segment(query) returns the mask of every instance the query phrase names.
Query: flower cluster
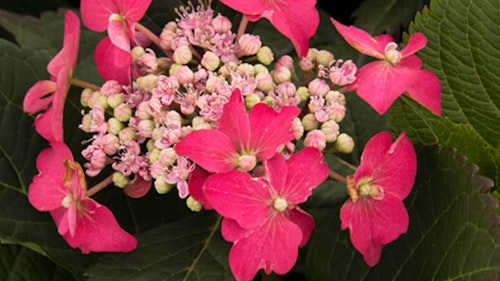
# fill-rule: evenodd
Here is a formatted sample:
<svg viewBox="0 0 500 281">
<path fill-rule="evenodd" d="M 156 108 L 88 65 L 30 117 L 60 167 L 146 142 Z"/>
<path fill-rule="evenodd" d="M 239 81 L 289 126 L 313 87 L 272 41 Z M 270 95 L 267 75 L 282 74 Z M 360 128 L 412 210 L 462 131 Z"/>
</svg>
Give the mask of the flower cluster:
<svg viewBox="0 0 500 281">
<path fill-rule="evenodd" d="M 96 46 L 95 55 L 97 69 L 105 81 L 100 87 L 72 79 L 78 50 L 79 20 L 73 12 L 67 13 L 63 50 L 47 66 L 52 80 L 37 82 L 25 96 L 24 111 L 36 115 L 35 128 L 52 146 L 41 152 L 37 164 L 40 174 L 35 177 L 29 191 L 30 202 L 40 211 L 50 211 L 61 234 L 72 247 L 78 247 L 85 253 L 92 251 L 132 251 L 137 244 L 135 238 L 121 229 L 110 210 L 90 198 L 96 192 L 112 183 L 131 197 L 142 198 L 153 186 L 158 194 L 165 194 L 174 188 L 192 211 L 213 210 L 223 217 L 221 228 L 223 238 L 233 243 L 229 256 L 230 267 L 237 280 L 251 280 L 259 270 L 284 274 L 291 270 L 298 257 L 298 248 L 306 244 L 314 227 L 313 217 L 299 207 L 332 172 L 323 160 L 323 155 L 330 153 L 351 153 L 355 141 L 340 128 L 346 112 L 345 91 L 354 90 L 378 112 L 383 113 L 397 97 L 405 92 L 435 113 L 440 113 L 439 83 L 433 74 L 421 68 L 421 61 L 413 54 L 425 46 L 425 37 L 418 33 L 401 52 L 388 36 L 372 38 L 362 30 L 344 26 L 332 19 L 333 24 L 352 46 L 381 60 L 358 69 L 352 61 L 337 58 L 329 51 L 309 48 L 308 43 L 320 20 L 313 0 L 300 0 L 291 4 L 279 1 L 220 1 L 244 15 L 236 34 L 230 19 L 214 11 L 209 4 L 180 6 L 177 10 L 178 18 L 166 23 L 158 36 L 139 23 L 150 4 L 150 0 L 99 1 L 83 0 L 81 6 L 83 24 L 90 29 L 109 34 Z M 416 167 L 415 153 L 409 139 L 403 134 L 392 144 L 392 136 L 386 132 L 375 136 L 367 145 L 356 173 L 345 180 L 351 197 L 341 209 L 342 229 L 350 228 L 352 242 L 371 267 L 379 261 L 382 245 L 391 242 L 407 230 L 408 218 L 402 201 L 412 188 Z M 64 102 L 70 83 L 84 87 L 80 99 L 83 108 L 80 129 L 89 134 L 80 153 L 85 160 L 82 167 L 74 161 L 71 151 L 64 143 L 62 126 Z M 245 32 L 246 22 L 266 18 L 292 42 L 298 55 L 297 60 L 287 54 L 275 60 L 272 49 L 262 44 L 259 36 Z M 105 180 L 87 191 L 86 177 L 104 176 Z M 432 82 L 423 86 L 422 79 Z M 308 20 L 297 22 L 304 15 Z"/>
</svg>

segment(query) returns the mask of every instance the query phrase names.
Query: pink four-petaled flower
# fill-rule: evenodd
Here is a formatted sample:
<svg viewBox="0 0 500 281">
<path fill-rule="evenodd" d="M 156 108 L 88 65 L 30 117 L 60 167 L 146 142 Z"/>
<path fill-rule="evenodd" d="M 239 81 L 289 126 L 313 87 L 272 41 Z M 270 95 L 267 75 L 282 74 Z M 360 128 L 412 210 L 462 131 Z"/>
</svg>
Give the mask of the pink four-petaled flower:
<svg viewBox="0 0 500 281">
<path fill-rule="evenodd" d="M 384 34 L 372 37 L 365 31 L 353 26 L 345 26 L 336 21 L 331 19 L 337 30 L 351 46 L 363 54 L 374 57 L 380 60 L 366 64 L 357 71 L 355 82 L 348 86 L 348 90 L 356 90 L 357 94 L 381 114 L 385 113 L 395 100 L 404 93 L 436 114 L 441 114 L 441 88 L 439 80 L 436 75 L 429 71 L 421 69 L 422 61 L 414 54 L 426 46 L 427 38 L 421 33 L 416 33 L 411 36 L 406 47 L 399 51 L 398 46 L 390 35 Z"/>
<path fill-rule="evenodd" d="M 309 48 L 308 43 L 309 39 L 314 35 L 319 24 L 319 14 L 315 6 L 317 0 L 297 0 L 293 1 L 275 0 L 221 0 L 221 2 L 235 10 L 240 12 L 251 21 L 256 21 L 261 18 L 265 18 L 269 20 L 277 30 L 290 39 L 295 48 L 298 55 L 302 57 L 306 56 Z"/>
<path fill-rule="evenodd" d="M 137 243 L 136 238 L 122 229 L 109 209 L 101 205 L 86 195 L 87 188 L 85 179 L 81 166 L 74 161 L 70 149 L 62 142 L 51 142 L 51 147 L 43 150 L 37 158 L 37 167 L 39 174 L 34 177 L 29 189 L 28 198 L 30 203 L 39 211 L 49 211 L 55 222 L 59 232 L 72 248 L 79 248 L 83 253 L 96 252 L 128 252 L 133 250 Z"/>
<path fill-rule="evenodd" d="M 297 259 L 298 253 L 298 248 L 306 244 L 314 227 L 314 222 L 311 216 L 298 207 L 299 203 L 305 202 L 315 188 L 327 178 L 328 168 L 323 162 L 323 154 L 315 148 L 305 148 L 286 160 L 278 153 L 270 159 L 263 162 L 264 168 L 264 176 L 259 178 L 253 178 L 247 173 L 239 171 L 234 171 L 212 175 L 205 181 L 204 190 L 206 197 L 216 211 L 224 217 L 222 224 L 222 234 L 225 239 L 234 243 L 229 256 L 230 267 L 236 280 L 252 280 L 259 269 L 264 269 L 268 275 L 273 271 L 279 274 L 284 274 L 291 270 Z"/>
<path fill-rule="evenodd" d="M 409 217 L 402 200 L 407 197 L 412 188 L 416 174 L 416 155 L 411 142 L 403 132 L 393 144 L 391 134 L 387 132 L 382 132 L 370 139 L 362 153 L 361 162 L 353 177 L 348 177 L 348 192 L 351 197 L 343 206 L 340 213 L 342 231 L 349 228 L 351 241 L 356 249 L 363 255 L 364 259 L 369 266 L 373 266 L 379 262 L 383 245 L 393 241 L 401 234 L 406 232 L 409 224 Z"/>
<path fill-rule="evenodd" d="M 38 114 L 34 124 L 37 132 L 43 137 L 50 142 L 54 141 L 63 142 L 63 132 L 62 119 L 64 104 L 77 58 L 80 34 L 80 23 L 76 14 L 69 10 L 65 15 L 64 36 L 63 47 L 49 63 L 47 69 L 51 76 L 50 80 L 44 80 L 36 82 L 28 91 L 23 102 L 23 110 L 31 115 L 46 110 L 45 112 Z M 46 95 L 52 93 L 52 95 Z"/>
</svg>

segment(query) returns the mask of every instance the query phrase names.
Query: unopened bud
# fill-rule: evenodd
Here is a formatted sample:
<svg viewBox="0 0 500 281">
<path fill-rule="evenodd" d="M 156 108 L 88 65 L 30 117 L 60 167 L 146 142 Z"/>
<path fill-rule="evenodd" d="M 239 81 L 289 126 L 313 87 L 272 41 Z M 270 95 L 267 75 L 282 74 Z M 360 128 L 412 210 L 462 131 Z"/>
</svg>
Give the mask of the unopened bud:
<svg viewBox="0 0 500 281">
<path fill-rule="evenodd" d="M 297 140 L 298 140 L 303 136 L 304 132 L 304 128 L 300 119 L 301 118 L 295 117 L 292 123 L 292 130 L 294 135 L 294 139 Z"/>
<path fill-rule="evenodd" d="M 310 95 L 309 91 L 307 87 L 302 86 L 298 88 L 295 95 L 299 97 L 300 97 L 301 102 L 305 102 L 310 96 Z"/>
<path fill-rule="evenodd" d="M 107 102 L 108 104 L 111 108 L 115 108 L 119 105 L 124 103 L 123 94 L 113 94 L 107 98 Z"/>
<path fill-rule="evenodd" d="M 262 102 L 261 101 L 260 97 L 254 93 L 251 94 L 245 97 L 245 105 L 247 109 L 250 109 L 258 103 Z"/>
<path fill-rule="evenodd" d="M 321 64 L 322 65 L 327 66 L 331 63 L 330 62 L 334 60 L 334 55 L 330 52 L 326 50 L 320 50 L 316 52 L 316 56 L 315 56 L 317 64 Z"/>
<path fill-rule="evenodd" d="M 259 36 L 255 35 L 248 34 L 244 34 L 239 38 L 238 43 L 240 47 L 241 53 L 243 56 L 250 55 L 254 55 L 259 51 L 262 46 L 262 43 Z"/>
<path fill-rule="evenodd" d="M 165 194 L 172 190 L 173 186 L 173 185 L 167 183 L 162 176 L 161 176 L 154 180 L 154 186 L 156 190 L 159 194 Z"/>
<path fill-rule="evenodd" d="M 292 75 L 291 71 L 287 68 L 282 66 L 278 66 L 272 72 L 272 76 L 274 81 L 279 84 L 279 83 L 286 82 L 291 80 Z"/>
<path fill-rule="evenodd" d="M 215 71 L 220 65 L 221 61 L 219 57 L 214 53 L 210 51 L 206 51 L 203 56 L 201 61 L 201 65 L 210 71 Z"/>
<path fill-rule="evenodd" d="M 153 74 L 147 74 L 149 75 L 139 77 L 136 79 L 138 87 L 141 89 L 146 92 L 151 92 L 151 90 L 157 87 L 157 82 L 156 84 L 157 78 L 157 76 Z"/>
<path fill-rule="evenodd" d="M 323 150 L 326 146 L 326 137 L 324 133 L 320 130 L 316 129 L 307 133 L 306 137 L 304 141 L 304 145 L 307 147 L 315 147 L 319 149 L 319 150 Z"/>
<path fill-rule="evenodd" d="M 255 81 L 257 82 L 257 89 L 258 89 L 264 92 L 268 92 L 274 89 L 275 85 L 275 84 L 272 77 L 270 73 L 266 72 L 260 72 L 262 73 L 258 73 L 255 77 Z"/>
<path fill-rule="evenodd" d="M 130 179 L 122 173 L 118 171 L 115 171 L 112 176 L 112 180 L 115 186 L 122 188 L 126 187 L 130 182 Z"/>
<path fill-rule="evenodd" d="M 80 97 L 80 101 L 81 105 L 85 107 L 89 107 L 88 102 L 89 97 L 92 95 L 93 91 L 91 89 L 85 88 L 82 92 Z"/>
<path fill-rule="evenodd" d="M 131 52 L 133 59 L 134 62 L 136 62 L 138 58 L 146 53 L 145 49 L 143 47 L 139 46 L 134 46 L 136 47 L 132 48 Z"/>
<path fill-rule="evenodd" d="M 302 124 L 304 128 L 304 130 L 309 131 L 316 129 L 318 127 L 319 123 L 316 118 L 314 113 L 307 113 L 302 119 Z"/>
<path fill-rule="evenodd" d="M 116 153 L 118 149 L 118 144 L 119 140 L 117 136 L 115 135 L 109 134 L 107 134 L 103 136 L 101 140 L 102 144 L 102 148 L 104 152 L 108 155 L 112 155 Z"/>
<path fill-rule="evenodd" d="M 203 209 L 203 205 L 192 197 L 193 196 L 189 196 L 186 201 L 186 204 L 189 209 L 194 212 L 199 212 Z"/>
<path fill-rule="evenodd" d="M 123 103 L 118 106 L 114 108 L 113 113 L 114 117 L 119 121 L 124 122 L 128 122 L 132 115 L 132 109 L 127 104 Z"/>
<path fill-rule="evenodd" d="M 260 62 L 265 65 L 269 65 L 273 62 L 274 58 L 272 51 L 269 47 L 265 46 L 262 46 L 257 53 L 257 57 L 259 61 Z"/>
<path fill-rule="evenodd" d="M 313 96 L 323 97 L 330 91 L 330 87 L 329 86 L 324 80 L 317 78 L 316 78 L 309 83 L 308 86 L 309 93 Z"/>
<path fill-rule="evenodd" d="M 111 118 L 109 118 L 107 122 L 108 124 L 108 133 L 115 135 L 118 135 L 120 131 L 124 128 L 124 124 L 117 119 L 113 117 Z"/>
<path fill-rule="evenodd" d="M 118 133 L 118 136 L 121 141 L 125 141 L 129 140 L 132 141 L 137 139 L 137 132 L 134 128 L 130 127 L 127 127 L 123 129 Z"/>
<path fill-rule="evenodd" d="M 345 153 L 351 153 L 353 150 L 354 146 L 354 142 L 352 138 L 348 135 L 344 133 L 342 133 L 338 135 L 338 136 L 334 147 L 336 152 Z"/>
<path fill-rule="evenodd" d="M 339 135 L 339 127 L 338 123 L 332 120 L 326 122 L 321 125 L 321 130 L 325 135 L 327 143 L 328 142 L 333 142 L 337 140 L 337 136 Z"/>
<path fill-rule="evenodd" d="M 218 14 L 214 19 L 213 17 L 212 22 L 211 24 L 213 27 L 215 32 L 220 33 L 225 33 L 231 30 L 232 26 L 232 24 L 230 20 L 226 17 L 220 14 Z"/>
<path fill-rule="evenodd" d="M 175 63 L 183 65 L 187 64 L 192 60 L 193 56 L 192 52 L 189 46 L 187 45 L 183 45 L 181 46 L 180 46 L 175 50 L 173 55 L 173 59 Z"/>
<path fill-rule="evenodd" d="M 238 65 L 236 70 L 240 75 L 245 76 L 253 76 L 255 75 L 254 70 L 254 66 L 248 63 L 243 63 L 239 65 Z"/>
</svg>

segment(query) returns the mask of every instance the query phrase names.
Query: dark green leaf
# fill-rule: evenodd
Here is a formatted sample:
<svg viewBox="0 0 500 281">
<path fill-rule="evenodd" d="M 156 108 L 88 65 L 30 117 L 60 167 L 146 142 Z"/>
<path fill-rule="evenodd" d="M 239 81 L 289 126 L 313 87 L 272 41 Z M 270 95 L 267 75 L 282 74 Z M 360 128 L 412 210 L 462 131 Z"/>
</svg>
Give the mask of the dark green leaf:
<svg viewBox="0 0 500 281">
<path fill-rule="evenodd" d="M 139 235 L 139 245 L 133 252 L 126 254 L 110 254 L 105 256 L 95 265 L 89 269 L 88 273 L 90 277 L 89 281 L 101 281 L 150 280 L 187 280 L 212 281 L 234 280 L 229 270 L 227 261 L 230 244 L 224 241 L 221 236 L 219 226 L 221 218 L 213 212 L 205 211 L 205 212 L 191 216 L 183 220 L 158 227 Z"/>
<path fill-rule="evenodd" d="M 418 169 L 415 186 L 411 194 L 405 201 L 410 217 L 410 225 L 407 233 L 383 248 L 381 260 L 374 268 L 368 267 L 349 241 L 349 231 L 340 231 L 339 211 L 342 203 L 332 206 L 332 211 L 318 226 L 310 241 L 306 267 L 306 276 L 311 280 L 368 280 L 373 281 L 386 280 L 500 280 L 500 238 L 499 219 L 494 209 L 498 206 L 487 190 L 494 184 L 491 180 L 477 174 L 477 166 L 465 163 L 465 158 L 455 155 L 454 151 L 424 149 L 418 152 Z"/>
<path fill-rule="evenodd" d="M 0 244 L 0 280 L 7 281 L 23 281 L 27 280 L 48 281 L 67 281 L 76 280 L 66 271 L 56 265 L 47 258 L 37 253 L 19 245 L 14 245 Z"/>
</svg>

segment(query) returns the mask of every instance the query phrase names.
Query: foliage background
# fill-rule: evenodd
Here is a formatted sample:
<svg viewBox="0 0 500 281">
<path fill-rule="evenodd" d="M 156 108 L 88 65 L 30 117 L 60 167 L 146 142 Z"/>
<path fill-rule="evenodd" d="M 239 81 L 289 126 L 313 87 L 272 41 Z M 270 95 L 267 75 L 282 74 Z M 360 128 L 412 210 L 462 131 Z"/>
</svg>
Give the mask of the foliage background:
<svg viewBox="0 0 500 281">
<path fill-rule="evenodd" d="M 331 50 L 337 58 L 350 58 L 360 65 L 370 60 L 356 53 L 336 33 L 328 19 L 331 15 L 345 24 L 355 24 L 373 34 L 387 32 L 404 42 L 408 33 L 423 31 L 429 39 L 428 47 L 417 54 L 424 60 L 424 67 L 438 74 L 443 86 L 443 116 L 434 116 L 407 97 L 400 98 L 386 116 L 379 116 L 353 94 L 348 96 L 348 114 L 341 127 L 355 138 L 356 148 L 351 155 L 333 155 L 326 158 L 330 166 L 344 174 L 353 173 L 366 140 L 381 130 L 406 131 L 417 147 L 419 166 L 414 192 L 404 201 L 410 213 L 410 228 L 407 234 L 384 248 L 380 264 L 373 268 L 368 268 L 350 243 L 347 231 L 339 231 L 338 211 L 347 197 L 342 184 L 329 180 L 317 189 L 304 208 L 314 216 L 317 226 L 307 247 L 301 249 L 300 258 L 292 272 L 285 276 L 271 276 L 280 280 L 500 280 L 500 235 L 497 202 L 492 196 L 499 178 L 500 135 L 500 61 L 500 2 L 491 0 L 392 0 L 332 1 L 317 1 L 323 17 L 318 32 L 311 41 L 311 46 Z M 230 245 L 220 237 L 217 217 L 211 211 L 192 215 L 174 193 L 161 196 L 151 194 L 140 200 L 130 199 L 114 188 L 99 194 L 96 199 L 110 207 L 127 230 L 136 234 L 139 240 L 139 249 L 129 254 L 103 254 L 81 255 L 79 251 L 69 248 L 59 236 L 49 215 L 35 211 L 26 200 L 27 189 L 35 170 L 35 157 L 46 144 L 31 128 L 33 119 L 22 112 L 21 104 L 24 93 L 36 80 L 49 78 L 44 67 L 59 49 L 62 41 L 63 15 L 59 8 L 77 8 L 78 1 L 49 0 L 45 1 L 18 0 L 0 2 L 0 37 L 8 40 L 0 43 L 0 194 L 0 280 L 232 280 L 226 261 Z M 101 35 L 83 29 L 76 76 L 100 84 L 93 65 L 92 50 Z M 66 111 L 65 138 L 73 148 L 77 149 L 85 135 L 77 130 L 75 124 L 79 123 L 78 89 L 72 89 Z M 143 23 L 158 30 L 162 21 L 176 16 L 171 7 L 183 1 L 155 0 Z M 290 43 L 262 21 L 253 28 L 275 52 L 291 52 Z"/>
</svg>

